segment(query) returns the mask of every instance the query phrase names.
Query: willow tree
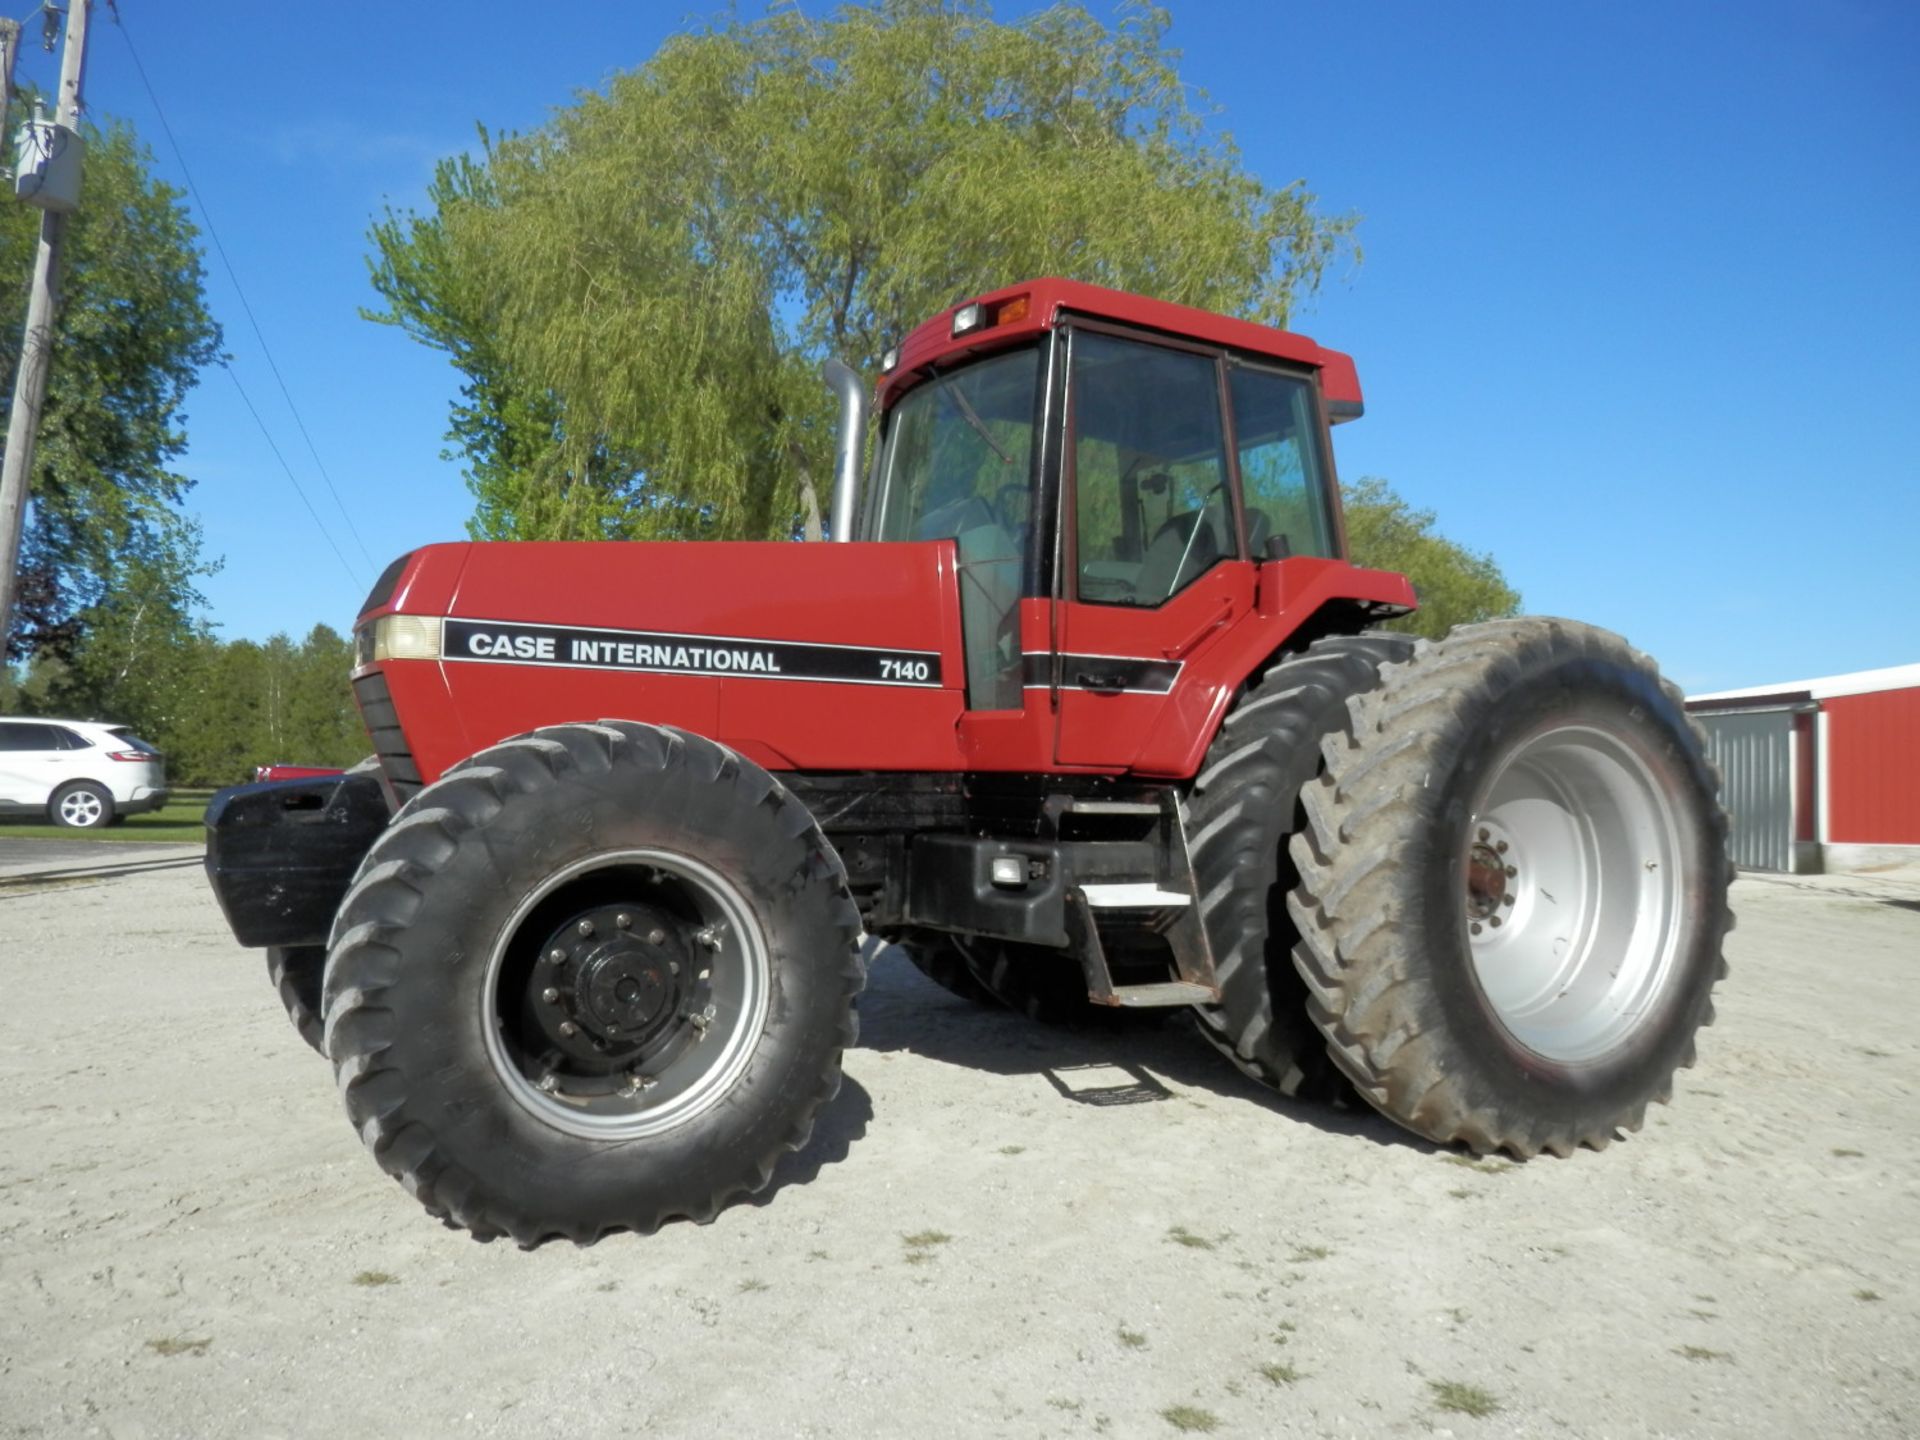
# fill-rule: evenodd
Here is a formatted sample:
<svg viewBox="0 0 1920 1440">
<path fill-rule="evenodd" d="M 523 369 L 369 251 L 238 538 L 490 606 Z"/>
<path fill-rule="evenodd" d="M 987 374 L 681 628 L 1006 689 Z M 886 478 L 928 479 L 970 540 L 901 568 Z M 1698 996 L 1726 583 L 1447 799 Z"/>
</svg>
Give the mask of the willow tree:
<svg viewBox="0 0 1920 1440">
<path fill-rule="evenodd" d="M 449 436 L 468 461 L 478 537 L 774 537 L 792 534 L 828 466 L 832 408 L 816 365 L 831 352 L 869 373 L 904 328 L 964 296 L 1030 275 L 1057 273 L 1281 325 L 1350 241 L 1351 219 L 1321 215 L 1301 182 L 1273 188 L 1254 175 L 1179 74 L 1163 11 L 1136 7 L 1111 27 L 1071 4 L 1001 23 L 982 0 L 887 0 L 812 19 L 791 8 L 673 38 L 648 63 L 575 102 L 530 136 L 482 140 L 481 155 L 441 165 L 425 213 L 389 213 L 371 230 L 373 284 L 388 308 L 374 315 L 449 353 L 465 378 Z"/>
</svg>

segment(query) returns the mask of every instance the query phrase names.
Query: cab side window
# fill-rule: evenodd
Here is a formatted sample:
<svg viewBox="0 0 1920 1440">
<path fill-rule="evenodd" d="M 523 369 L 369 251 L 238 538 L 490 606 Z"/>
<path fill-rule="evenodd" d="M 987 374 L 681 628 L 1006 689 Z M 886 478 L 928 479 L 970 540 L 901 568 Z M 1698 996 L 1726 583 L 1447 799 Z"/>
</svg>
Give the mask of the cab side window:
<svg viewBox="0 0 1920 1440">
<path fill-rule="evenodd" d="M 1229 376 L 1250 551 L 1256 560 L 1267 558 L 1269 539 L 1284 541 L 1284 554 L 1337 558 L 1338 549 L 1326 498 L 1325 468 L 1320 459 L 1319 420 L 1311 383 L 1297 376 L 1235 364 Z"/>
<path fill-rule="evenodd" d="M 1090 602 L 1145 607 L 1159 606 L 1221 560 L 1237 557 L 1238 546 L 1224 445 L 1216 362 L 1208 356 L 1082 331 L 1072 337 L 1071 411 L 1079 599 Z"/>
</svg>

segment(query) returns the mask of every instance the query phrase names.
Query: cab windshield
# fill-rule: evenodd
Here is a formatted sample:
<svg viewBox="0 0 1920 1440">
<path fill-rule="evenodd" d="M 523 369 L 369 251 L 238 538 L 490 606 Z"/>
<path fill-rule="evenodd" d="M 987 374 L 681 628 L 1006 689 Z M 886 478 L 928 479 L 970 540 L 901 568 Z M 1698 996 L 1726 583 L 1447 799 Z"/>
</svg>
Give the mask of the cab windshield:
<svg viewBox="0 0 1920 1440">
<path fill-rule="evenodd" d="M 1030 524 L 1040 351 L 1027 346 L 928 379 L 905 396 L 888 415 L 869 532 L 873 539 L 885 541 L 955 540 L 958 555 L 970 709 L 1018 709 L 1022 700 L 1018 628 L 1015 619 Z"/>
</svg>

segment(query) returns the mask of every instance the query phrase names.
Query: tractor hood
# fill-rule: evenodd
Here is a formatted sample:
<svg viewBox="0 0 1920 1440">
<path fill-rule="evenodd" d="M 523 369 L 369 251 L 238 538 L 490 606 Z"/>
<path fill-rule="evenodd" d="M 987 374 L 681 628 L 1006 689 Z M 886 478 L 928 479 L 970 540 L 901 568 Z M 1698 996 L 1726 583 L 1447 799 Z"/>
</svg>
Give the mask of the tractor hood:
<svg viewBox="0 0 1920 1440">
<path fill-rule="evenodd" d="M 614 717 L 681 726 L 721 740 L 773 769 L 940 768 L 957 762 L 954 726 L 963 706 L 964 682 L 952 541 L 848 546 L 787 543 L 499 542 L 435 545 L 410 553 L 383 575 L 357 625 L 355 690 L 378 747 L 404 747 L 425 782 L 468 753 L 544 725 Z"/>
</svg>

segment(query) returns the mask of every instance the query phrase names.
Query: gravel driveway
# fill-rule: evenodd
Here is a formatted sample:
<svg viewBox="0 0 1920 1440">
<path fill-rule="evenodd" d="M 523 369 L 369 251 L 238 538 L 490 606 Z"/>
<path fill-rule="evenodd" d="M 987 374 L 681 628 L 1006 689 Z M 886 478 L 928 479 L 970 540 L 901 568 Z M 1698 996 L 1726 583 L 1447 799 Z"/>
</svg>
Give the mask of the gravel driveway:
<svg viewBox="0 0 1920 1440">
<path fill-rule="evenodd" d="M 1514 1166 L 1439 1152 L 1377 1120 L 1269 1099 L 1178 1027 L 1105 1042 L 1057 1034 L 950 999 L 890 953 L 876 962 L 843 1092 L 770 1193 L 701 1227 L 525 1252 L 442 1229 L 377 1170 L 344 1120 L 327 1071 L 284 1023 L 257 955 L 233 948 L 200 874 L 186 870 L 0 890 L 0 1436 L 1170 1436 L 1179 1435 L 1910 1436 L 1920 1431 L 1920 882 L 1742 880 L 1721 1015 L 1672 1106 L 1609 1152 Z"/>
</svg>

